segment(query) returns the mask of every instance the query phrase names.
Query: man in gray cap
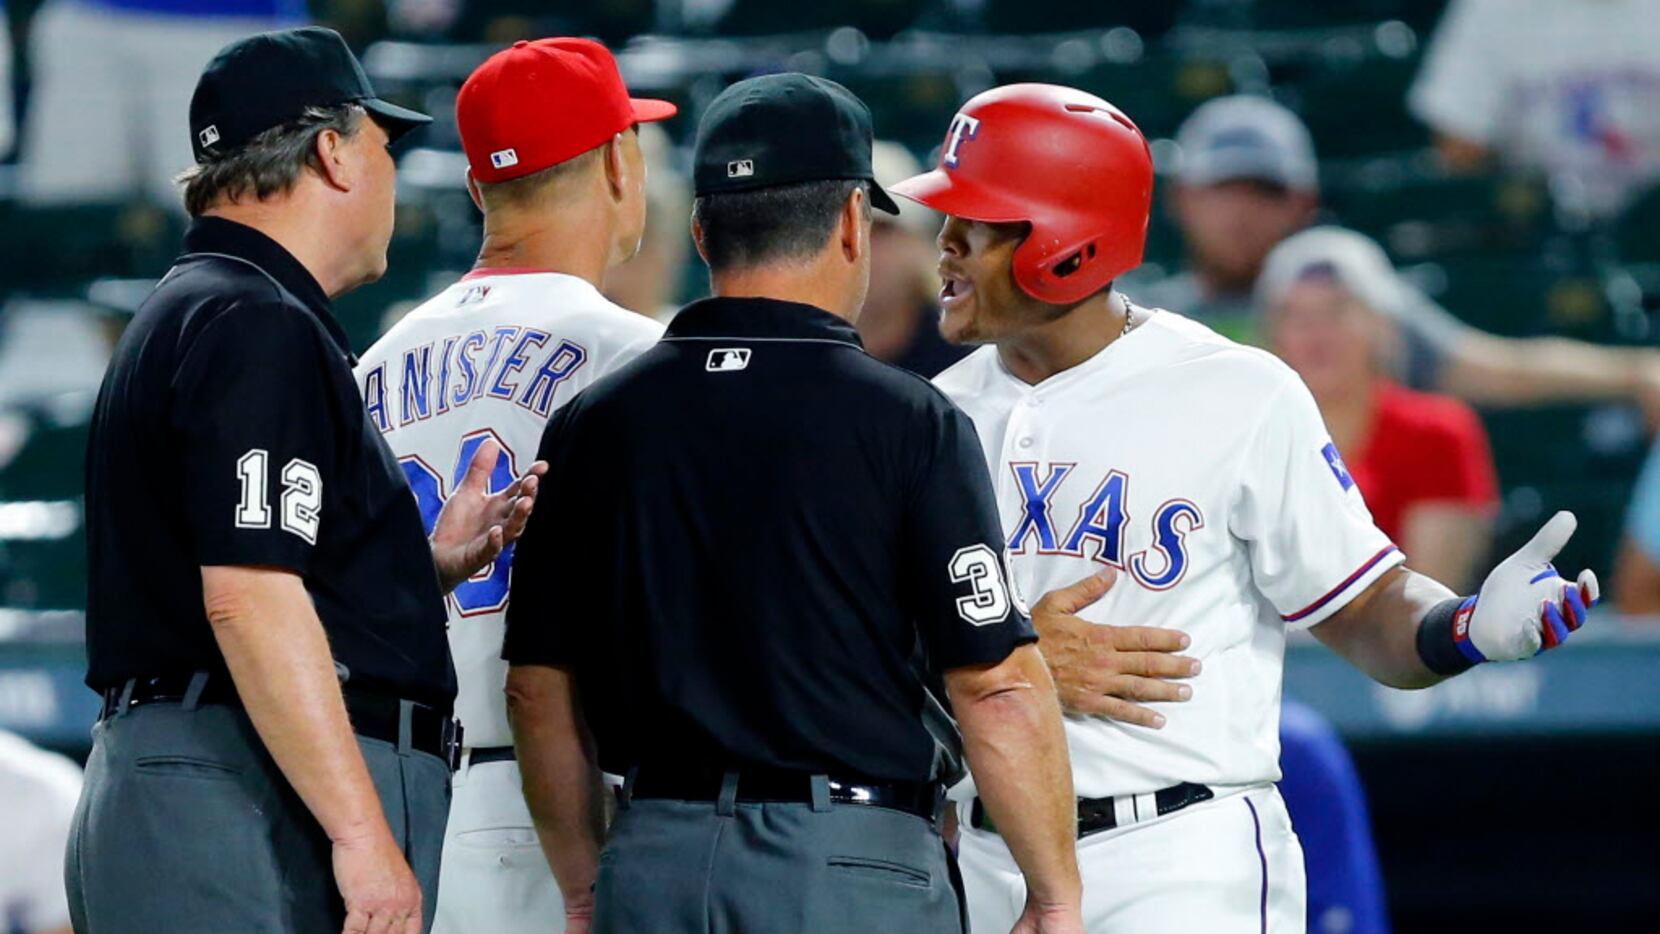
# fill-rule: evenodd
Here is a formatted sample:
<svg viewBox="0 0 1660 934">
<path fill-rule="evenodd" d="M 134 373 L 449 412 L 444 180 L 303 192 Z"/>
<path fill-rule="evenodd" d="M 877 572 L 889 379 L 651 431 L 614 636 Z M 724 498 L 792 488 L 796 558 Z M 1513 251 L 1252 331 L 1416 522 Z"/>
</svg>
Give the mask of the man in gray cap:
<svg viewBox="0 0 1660 934">
<path fill-rule="evenodd" d="M 1151 268 L 1125 278 L 1124 291 L 1141 304 L 1175 310 L 1207 324 L 1235 340 L 1254 344 L 1253 287 L 1266 255 L 1281 240 L 1314 221 L 1319 206 L 1317 161 L 1309 131 L 1294 113 L 1265 97 L 1238 95 L 1211 100 L 1197 109 L 1178 129 L 1179 156 L 1169 194 L 1169 210 L 1183 234 L 1187 269 L 1162 279 L 1149 275 Z"/>
</svg>

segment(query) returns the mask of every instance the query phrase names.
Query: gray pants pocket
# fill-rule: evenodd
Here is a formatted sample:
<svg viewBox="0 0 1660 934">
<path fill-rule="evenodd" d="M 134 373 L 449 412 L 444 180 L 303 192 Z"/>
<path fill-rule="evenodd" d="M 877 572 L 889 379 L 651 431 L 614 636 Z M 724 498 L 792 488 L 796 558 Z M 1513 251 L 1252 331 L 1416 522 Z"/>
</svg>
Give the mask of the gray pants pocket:
<svg viewBox="0 0 1660 934">
<path fill-rule="evenodd" d="M 832 856 L 827 858 L 827 865 L 832 870 L 874 881 L 887 882 L 925 889 L 931 885 L 931 876 L 927 871 L 888 860 L 851 856 Z"/>
</svg>

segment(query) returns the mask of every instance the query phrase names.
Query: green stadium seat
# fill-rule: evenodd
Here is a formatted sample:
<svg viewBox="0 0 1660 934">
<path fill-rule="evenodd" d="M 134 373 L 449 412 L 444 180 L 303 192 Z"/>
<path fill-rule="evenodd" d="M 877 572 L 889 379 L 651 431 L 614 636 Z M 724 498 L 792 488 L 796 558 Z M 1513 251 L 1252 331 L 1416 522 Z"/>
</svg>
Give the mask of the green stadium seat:
<svg viewBox="0 0 1660 934">
<path fill-rule="evenodd" d="M 1316 150 L 1324 159 L 1422 149 L 1429 141 L 1428 130 L 1408 113 L 1405 102 L 1407 91 L 1419 68 L 1416 56 L 1392 57 L 1372 51 L 1357 58 L 1340 56 L 1274 65 L 1270 73 L 1278 98 L 1303 118 L 1314 139 Z"/>
<path fill-rule="evenodd" d="M 81 608 L 85 606 L 86 567 L 84 530 L 79 502 L 71 501 L 24 501 L 0 502 L 0 603 L 10 607 L 41 609 Z"/>
<path fill-rule="evenodd" d="M 1000 81 L 1040 81 L 1070 85 L 1100 96 L 1123 110 L 1150 139 L 1172 137 L 1183 119 L 1205 101 L 1237 90 L 1227 59 L 1219 56 L 1155 53 L 1127 62 L 1101 62 L 1079 72 L 1067 72 L 1052 68 L 999 73 Z"/>
<path fill-rule="evenodd" d="M 1617 252 L 1622 260 L 1633 263 L 1660 263 L 1660 185 L 1656 185 L 1640 195 L 1624 209 L 1613 225 L 1612 232 Z"/>
<path fill-rule="evenodd" d="M 1594 340 L 1608 336 L 1612 327 L 1611 310 L 1600 275 L 1582 266 L 1557 264 L 1536 256 L 1498 255 L 1448 258 L 1418 269 L 1441 281 L 1431 295 L 1461 320 L 1483 330 L 1506 336 L 1562 335 Z"/>
<path fill-rule="evenodd" d="M 1153 39 L 1164 35 L 1177 25 L 1183 12 L 1181 3 L 1138 0 L 1050 0 L 1039 5 L 1024 0 L 985 0 L 980 15 L 980 25 L 990 34 L 1038 34 L 1121 27 L 1133 29 L 1144 38 Z"/>
<path fill-rule="evenodd" d="M 712 34 L 726 36 L 754 36 L 819 31 L 850 25 L 873 38 L 888 38 L 915 23 L 927 4 L 921 0 L 820 0 L 814 4 L 782 3 L 775 0 L 735 0 L 730 9 L 715 24 Z"/>
<path fill-rule="evenodd" d="M 40 295 L 77 295 L 87 280 L 104 276 L 160 276 L 177 254 L 185 217 L 146 203 L 118 204 L 78 204 L 48 207 L 32 207 L 13 202 L 0 202 L 0 293 L 11 290 L 27 291 Z"/>
<path fill-rule="evenodd" d="M 1428 152 L 1408 157 L 1326 162 L 1322 180 L 1324 202 L 1341 223 L 1378 239 L 1397 257 L 1408 261 L 1453 255 L 1518 253 L 1538 250 L 1555 228 L 1553 207 L 1543 179 L 1529 176 L 1451 174 L 1437 168 Z"/>
<path fill-rule="evenodd" d="M 83 494 L 84 460 L 89 428 L 88 423 L 62 423 L 40 412 L 17 413 L 27 419 L 27 437 L 15 455 L 0 467 L 0 500 L 46 500 L 78 497 Z"/>
<path fill-rule="evenodd" d="M 939 145 L 953 116 L 964 100 L 971 96 L 950 74 L 932 71 L 885 75 L 871 73 L 854 68 L 828 70 L 825 76 L 842 83 L 870 106 L 876 138 L 900 142 L 915 151 L 925 153 Z"/>
<path fill-rule="evenodd" d="M 1197 23 L 1215 23 L 1267 30 L 1312 29 L 1400 19 L 1421 32 L 1429 30 L 1438 19 L 1447 0 L 1342 0 L 1338 2 L 1311 2 L 1307 0 L 1189 0 L 1185 20 Z"/>
</svg>

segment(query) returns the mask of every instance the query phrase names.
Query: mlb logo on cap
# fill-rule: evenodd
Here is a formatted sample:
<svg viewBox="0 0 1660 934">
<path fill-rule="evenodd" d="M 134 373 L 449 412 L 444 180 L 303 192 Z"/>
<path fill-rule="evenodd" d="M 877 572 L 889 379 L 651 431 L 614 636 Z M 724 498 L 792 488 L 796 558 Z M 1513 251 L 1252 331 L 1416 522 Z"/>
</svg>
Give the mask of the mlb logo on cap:
<svg viewBox="0 0 1660 934">
<path fill-rule="evenodd" d="M 676 113 L 676 105 L 663 101 L 630 97 L 611 52 L 596 42 L 580 38 L 560 37 L 533 41 L 522 40 L 490 57 L 464 81 L 456 100 L 457 127 L 473 178 L 488 185 L 530 175 L 595 149 L 639 123 L 666 119 Z"/>
<path fill-rule="evenodd" d="M 199 134 L 201 145 L 205 148 L 211 146 L 219 141 L 221 137 L 216 125 L 210 124 L 202 129 Z"/>
<path fill-rule="evenodd" d="M 750 177 L 754 175 L 754 165 L 753 160 L 739 160 L 728 162 L 727 173 L 729 178 L 739 178 Z"/>
</svg>

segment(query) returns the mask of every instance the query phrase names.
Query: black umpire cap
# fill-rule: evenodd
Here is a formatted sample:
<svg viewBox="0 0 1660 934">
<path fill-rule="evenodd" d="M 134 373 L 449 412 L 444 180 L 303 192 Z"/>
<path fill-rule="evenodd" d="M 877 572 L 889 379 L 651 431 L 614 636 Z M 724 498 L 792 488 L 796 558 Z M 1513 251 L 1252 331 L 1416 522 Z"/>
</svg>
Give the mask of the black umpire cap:
<svg viewBox="0 0 1660 934">
<path fill-rule="evenodd" d="M 710 103 L 700 122 L 694 149 L 694 187 L 696 196 L 750 190 L 821 180 L 857 179 L 869 182 L 871 205 L 895 216 L 900 212 L 892 198 L 876 183 L 872 166 L 872 122 L 867 106 L 843 86 L 828 79 L 796 73 L 756 76 L 731 85 Z"/>
<path fill-rule="evenodd" d="M 356 103 L 372 114 L 393 140 L 432 119 L 428 116 L 387 102 L 377 96 L 362 67 L 338 32 L 320 27 L 305 27 L 257 34 L 228 44 L 206 65 L 193 94 L 189 113 L 193 152 L 198 163 L 233 150 L 267 130 L 301 117 L 308 108 Z"/>
</svg>

